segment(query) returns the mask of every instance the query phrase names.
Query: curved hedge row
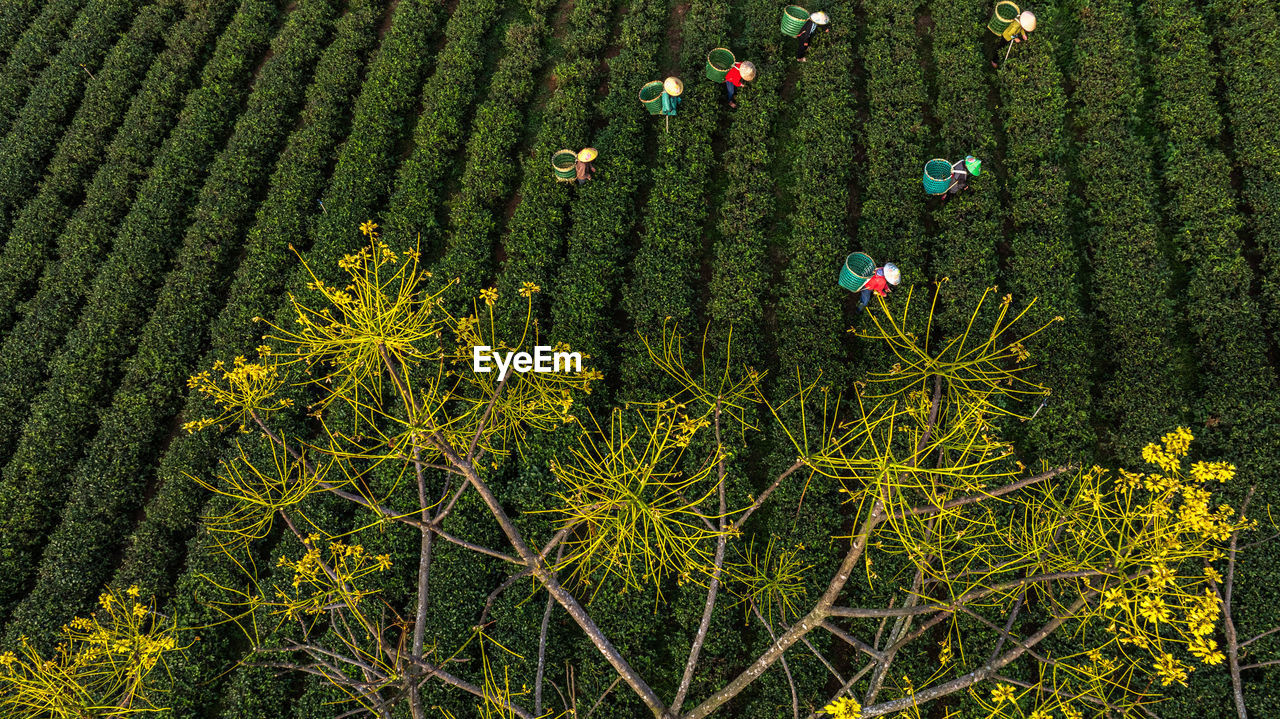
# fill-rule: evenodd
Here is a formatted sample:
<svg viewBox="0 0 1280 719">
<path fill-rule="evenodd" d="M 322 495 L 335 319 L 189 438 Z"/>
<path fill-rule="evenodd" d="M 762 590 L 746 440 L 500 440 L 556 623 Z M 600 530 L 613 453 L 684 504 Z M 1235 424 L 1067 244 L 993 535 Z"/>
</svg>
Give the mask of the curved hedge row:
<svg viewBox="0 0 1280 719">
<path fill-rule="evenodd" d="M 71 464 L 75 453 L 68 446 L 57 450 L 66 460 L 47 460 L 43 469 L 49 483 L 69 472 L 70 498 L 45 548 L 35 586 L 16 609 L 8 628 L 9 635 L 35 635 L 58 628 L 86 607 L 114 567 L 102 558 L 116 555 L 119 541 L 130 531 L 133 513 L 140 507 L 148 468 L 165 433 L 173 431 L 170 423 L 222 298 L 223 279 L 242 245 L 242 227 L 250 218 L 272 162 L 287 138 L 313 69 L 335 18 L 335 3 L 313 0 L 293 11 L 272 45 L 273 54 L 260 71 L 252 94 L 226 147 L 214 161 L 172 271 L 167 276 L 108 407 L 100 414 L 100 428 L 79 463 Z M 92 404 L 72 403 L 68 413 L 90 415 Z M 19 577 L 30 572 L 30 567 L 7 565 L 6 570 Z"/>
<path fill-rule="evenodd" d="M 82 200 L 75 166 L 66 167 L 21 214 L 12 235 L 25 246 L 57 236 L 58 260 L 46 268 L 35 296 L 22 307 L 22 317 L 0 344 L 0 461 L 6 461 L 21 429 L 32 391 L 45 376 L 45 359 L 54 353 L 73 323 L 116 227 L 151 168 L 151 160 L 177 120 L 184 99 L 221 27 L 236 9 L 235 0 L 222 0 L 205 5 L 205 11 L 189 16 L 169 33 L 169 46 L 153 64 L 141 89 L 130 103 L 128 112 Z M 5 277 L 29 277 L 30 270 L 18 261 L 2 270 Z M 91 162 L 95 155 L 93 144 L 85 144 L 83 161 Z M 7 306 L 1 308 L 7 320 L 18 308 Z"/>
<path fill-rule="evenodd" d="M 1107 353 L 1102 354 L 1095 394 L 1096 418 L 1110 429 L 1106 438 L 1118 459 L 1135 461 L 1141 446 L 1176 424 L 1185 409 L 1172 303 L 1167 296 L 1172 276 L 1167 262 L 1159 247 L 1150 145 L 1135 133 L 1135 122 L 1142 98 L 1129 5 L 1118 0 L 1092 0 L 1080 15 L 1081 28 L 1076 40 L 1073 102 L 1079 135 L 1076 173 L 1086 203 L 1084 237 L 1092 249 L 1093 299 Z"/>
<path fill-rule="evenodd" d="M 426 244 L 434 255 L 441 243 L 447 245 L 433 270 L 446 279 L 458 278 L 460 283 L 456 291 L 460 297 L 474 297 L 492 271 L 492 239 L 500 221 L 495 212 L 498 201 L 509 193 L 516 164 L 513 153 L 523 128 L 524 108 L 533 95 L 536 71 L 544 64 L 545 54 L 542 46 L 548 27 L 543 14 L 549 2 L 529 2 L 531 21 L 508 26 L 503 44 L 504 55 L 493 77 L 487 97 L 474 114 L 466 144 L 466 159 L 460 182 L 459 193 L 449 206 L 447 242 L 437 241 L 446 231 L 437 225 L 434 212 L 427 215 L 419 212 L 428 236 Z"/>
<path fill-rule="evenodd" d="M 1066 100 L 1062 74 L 1055 61 L 1055 48 L 1059 42 L 1057 15 L 1051 8 L 1036 9 L 1043 23 L 1034 40 L 1015 49 L 1017 57 L 1003 64 L 998 74 L 1002 117 L 1008 140 L 1004 163 L 1012 218 L 1011 255 L 1006 276 L 1018 306 L 1036 299 L 1027 316 L 1027 326 L 1040 326 L 1058 316 L 1064 318 L 1027 343 L 1035 366 L 1028 377 L 1051 388 L 1052 400 L 1033 421 L 1022 426 L 1024 436 L 1017 446 L 1029 456 L 1055 463 L 1080 461 L 1082 448 L 1092 448 L 1097 439 L 1090 422 L 1093 351 L 1089 319 L 1081 309 L 1081 256 L 1071 233 L 1068 206 L 1071 190 L 1066 168 L 1067 139 L 1061 130 L 1066 124 Z"/>
<path fill-rule="evenodd" d="M 61 130 L 67 117 L 72 113 L 90 79 L 85 69 L 96 70 L 112 46 L 120 46 L 111 53 L 117 58 L 140 46 L 148 50 L 172 20 L 177 0 L 169 0 L 148 6 L 138 13 L 142 0 L 115 1 L 103 0 L 89 5 L 72 30 L 71 38 L 41 74 L 9 132 L 0 142 L 0 238 L 7 235 L 15 208 L 28 197 L 42 171 L 49 154 L 62 138 Z M 129 34 L 121 38 L 121 32 L 131 17 L 137 15 Z M 133 72 L 141 74 L 141 67 L 135 65 Z"/>
<path fill-rule="evenodd" d="M 564 49 L 564 59 L 552 68 L 554 93 L 545 107 L 529 155 L 524 158 L 518 205 L 509 219 L 501 240 L 507 258 L 498 275 L 498 289 L 503 296 L 513 297 L 523 282 L 530 281 L 545 289 L 551 286 L 553 270 L 563 253 L 565 211 L 575 188 L 555 180 L 548 165 L 551 154 L 562 148 L 583 148 L 591 142 L 589 123 L 591 97 L 600 78 L 598 54 L 604 49 L 609 29 L 606 19 L 613 16 L 614 0 L 590 0 L 575 3 L 570 14 Z M 535 313 L 546 316 L 545 295 L 534 295 Z M 504 317 L 508 326 L 519 326 L 524 315 L 513 305 L 508 306 L 520 317 Z"/>
<path fill-rule="evenodd" d="M 360 89 L 364 61 L 376 43 L 376 24 L 381 11 L 379 0 L 351 0 L 346 14 L 338 21 L 334 40 L 321 56 L 302 116 L 304 124 L 290 138 L 269 181 L 269 190 L 246 237 L 245 255 L 232 280 L 226 304 L 212 324 L 209 350 L 197 366 L 210 366 L 214 361 L 242 353 L 259 339 L 262 329 L 253 324 L 252 317 L 266 315 L 277 308 L 281 287 L 297 259 L 288 248 L 291 238 L 303 236 L 334 161 L 333 156 L 349 125 L 351 110 Z M 121 587 L 136 584 L 166 598 L 207 493 L 186 476 L 203 474 L 213 467 L 225 443 L 214 432 L 178 433 L 167 447 L 156 472 L 157 495 L 147 504 L 145 517 L 134 530 L 114 582 Z M 187 419 L 209 415 L 215 409 L 199 395 L 188 395 L 179 416 Z"/>
<path fill-rule="evenodd" d="M 178 0 L 167 0 L 142 8 L 128 33 L 117 42 L 93 80 L 89 81 L 68 130 L 59 136 L 53 129 L 60 123 L 58 97 L 65 97 L 69 89 L 78 87 L 83 73 L 77 72 L 70 77 L 46 70 L 60 81 L 34 93 L 13 131 L 0 147 L 0 237 L 9 237 L 0 256 L 0 331 L 7 329 L 17 302 L 27 296 L 54 248 L 51 237 L 41 232 L 41 228 L 60 228 L 70 207 L 68 200 L 83 189 L 85 182 L 100 163 L 113 132 L 118 128 L 155 55 L 159 52 L 178 12 Z M 57 136 L 57 149 L 41 182 L 35 182 L 44 167 L 31 159 L 43 155 Z M 22 205 L 35 189 L 35 197 Z M 18 131 L 26 125 L 28 133 Z M 49 101 L 40 101 L 45 94 Z"/>
<path fill-rule="evenodd" d="M 313 242 L 306 255 L 311 267 L 327 282 L 336 282 L 337 260 L 359 242 L 357 228 L 387 196 L 390 177 L 429 58 L 420 49 L 428 44 L 444 13 L 440 4 L 423 0 L 398 0 L 390 26 L 370 64 L 355 105 L 350 134 L 342 146 L 322 201 L 325 210 L 314 216 Z M 172 663 L 175 687 L 169 698 L 175 717 L 205 717 L 226 683 L 225 671 L 247 650 L 235 626 L 223 625 L 201 631 L 202 639 Z M 205 601 L 215 592 L 208 579 L 230 588 L 245 585 L 240 568 L 215 551 L 216 538 L 211 537 L 202 523 L 186 547 L 185 566 L 175 582 L 168 610 L 184 626 L 202 626 L 222 619 Z M 162 545 L 166 538 L 185 531 L 206 492 L 192 486 L 184 472 L 210 478 L 215 468 L 199 445 L 184 443 L 179 451 L 165 454 L 160 474 L 162 488 L 172 486 L 170 493 L 162 492 L 153 503 L 157 522 L 143 526 L 133 539 Z M 134 546 L 114 581 L 125 583 L 140 575 L 169 588 L 169 579 L 146 566 L 150 557 L 143 546 Z M 292 256 L 287 258 L 281 282 L 286 290 L 295 291 L 307 284 L 305 273 Z M 287 319 L 288 304 L 278 294 L 261 296 L 274 305 L 270 311 L 278 322 Z M 261 453 L 265 449 L 261 440 L 247 435 L 246 451 Z M 214 498 L 204 515 L 228 509 L 222 498 Z M 275 420 L 295 422 L 294 430 L 302 430 L 299 418 L 279 413 Z M 227 345 L 227 354 L 244 353 L 248 344 Z M 256 547 L 256 558 L 266 559 L 272 546 Z M 166 552 L 166 558 L 178 559 L 174 552 Z M 199 400 L 187 406 L 199 410 Z M 288 196 L 293 188 L 282 188 Z"/>
<path fill-rule="evenodd" d="M 0 582 L 0 611 L 7 615 L 13 602 L 21 596 L 41 544 L 64 499 L 67 466 L 77 458 L 85 434 L 94 431 L 95 412 L 120 375 L 120 365 L 133 351 L 144 319 L 170 262 L 192 198 L 205 177 L 205 169 L 227 135 L 247 93 L 247 81 L 268 41 L 279 7 L 275 2 L 246 3 L 218 45 L 200 88 L 189 98 L 179 123 L 157 157 L 153 169 L 115 238 L 112 250 L 99 269 L 79 318 L 57 354 L 44 352 L 33 358 L 39 366 L 27 369 L 23 376 L 38 377 L 47 361 L 49 380 L 30 402 L 29 415 L 14 453 L 0 476 L 0 566 L 6 567 Z M 24 396 L 30 397 L 37 381 L 27 381 Z M 6 385 L 19 378 L 5 377 Z"/>
<path fill-rule="evenodd" d="M 0 72 L 0 135 L 8 133 L 14 118 L 21 109 L 34 80 L 41 74 L 41 68 L 48 64 L 71 33 L 84 30 L 80 23 L 93 24 L 96 15 L 105 9 L 97 6 L 102 2 L 117 5 L 132 4 L 133 0 L 92 0 L 86 9 L 86 0 L 46 0 L 39 15 L 27 28 L 14 44 Z"/>
<path fill-rule="evenodd" d="M 428 251 L 439 241 L 438 212 L 444 193 L 444 181 L 457 162 L 456 155 L 467 125 L 467 117 L 476 99 L 476 90 L 486 51 L 485 36 L 494 23 L 495 15 L 500 9 L 496 0 L 463 0 L 456 8 L 446 27 L 444 48 L 437 54 L 435 70 L 423 89 L 420 114 L 412 136 L 413 151 L 399 167 L 384 232 L 409 247 L 421 235 L 424 250 Z"/>
</svg>

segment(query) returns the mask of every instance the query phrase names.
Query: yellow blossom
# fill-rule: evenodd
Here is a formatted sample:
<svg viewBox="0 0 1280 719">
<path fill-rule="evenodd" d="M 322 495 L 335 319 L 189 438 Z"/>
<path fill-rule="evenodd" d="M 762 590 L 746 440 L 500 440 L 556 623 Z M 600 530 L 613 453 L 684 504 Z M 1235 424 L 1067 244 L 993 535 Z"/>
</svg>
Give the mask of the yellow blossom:
<svg viewBox="0 0 1280 719">
<path fill-rule="evenodd" d="M 862 706 L 855 700 L 848 697 L 841 697 L 823 707 L 822 712 L 836 719 L 859 719 L 862 715 Z"/>
<path fill-rule="evenodd" d="M 999 684 L 991 691 L 991 701 L 998 703 L 1002 703 L 1006 701 L 1013 701 L 1015 694 L 1013 686 L 1006 684 Z"/>
</svg>

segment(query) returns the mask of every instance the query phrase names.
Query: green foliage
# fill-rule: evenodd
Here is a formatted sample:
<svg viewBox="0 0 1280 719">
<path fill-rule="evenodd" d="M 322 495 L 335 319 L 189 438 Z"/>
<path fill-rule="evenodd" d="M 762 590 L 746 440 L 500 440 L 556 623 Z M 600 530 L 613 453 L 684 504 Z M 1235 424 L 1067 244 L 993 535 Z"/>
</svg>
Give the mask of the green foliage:
<svg viewBox="0 0 1280 719">
<path fill-rule="evenodd" d="M 113 551 L 130 529 L 129 517 L 138 509 L 148 475 L 146 470 L 168 426 L 156 419 L 172 416 L 203 345 L 202 341 L 222 299 L 220 282 L 242 246 L 242 227 L 252 217 L 255 197 L 291 127 L 309 77 L 332 25 L 335 9 L 330 2 L 313 1 L 290 14 L 228 143 L 212 165 L 173 269 L 168 273 L 146 324 L 140 329 L 137 349 L 126 363 L 111 402 L 101 414 L 101 426 L 78 464 L 47 462 L 49 468 L 68 473 L 71 496 L 42 556 L 45 569 L 9 623 L 9 631 L 34 635 L 65 623 L 109 576 L 110 568 L 97 559 Z M 275 242 L 259 233 L 258 241 Z"/>
<path fill-rule="evenodd" d="M 9 133 L 0 143 L 0 238 L 7 234 L 14 211 L 28 196 L 51 150 L 61 144 L 65 118 L 72 112 L 90 80 L 89 70 L 120 72 L 124 55 L 132 65 L 123 81 L 128 92 L 129 76 L 137 76 L 147 64 L 145 58 L 173 18 L 179 2 L 171 0 L 147 6 L 138 13 L 138 2 L 105 1 L 90 3 L 73 28 L 71 39 L 43 71 L 18 115 Z M 137 13 L 129 34 L 120 37 L 126 22 Z M 109 49 L 114 67 L 102 68 L 101 64 Z"/>
<path fill-rule="evenodd" d="M 1036 366 L 1029 371 L 1032 378 L 1051 388 L 1050 402 L 1026 428 L 1020 450 L 1058 464 L 1076 459 L 1084 448 L 1092 447 L 1097 440 L 1090 424 L 1093 349 L 1090 344 L 1089 316 L 1081 308 L 1083 264 L 1071 228 L 1069 213 L 1070 185 L 1067 174 L 1066 100 L 1062 74 L 1057 68 L 1054 52 L 1060 35 L 1056 16 L 1040 10 L 1044 24 L 1033 40 L 1015 49 L 1017 56 L 999 68 L 1000 110 L 1008 143 L 1005 157 L 1012 229 L 1007 277 L 1019 303 L 1035 298 L 1027 319 L 1039 326 L 1059 316 L 1063 318 L 1026 344 Z"/>
<path fill-rule="evenodd" d="M 453 164 L 454 153 L 461 142 L 485 54 L 484 37 L 493 24 L 499 5 L 495 0 L 468 0 L 460 3 L 446 25 L 444 48 L 435 60 L 435 70 L 423 89 L 420 113 L 413 135 L 413 151 L 400 166 L 391 203 L 394 210 L 388 217 L 386 231 L 406 246 L 411 246 L 422 236 L 424 251 L 432 248 L 437 240 L 436 214 L 443 195 L 442 181 Z"/>
<path fill-rule="evenodd" d="M 1100 339 L 1109 350 L 1098 358 L 1100 367 L 1095 402 L 1097 418 L 1109 428 L 1103 437 L 1113 452 L 1127 460 L 1133 460 L 1145 437 L 1154 436 L 1174 425 L 1185 407 L 1171 291 L 1171 269 L 1158 241 L 1151 147 L 1139 133 L 1138 115 L 1142 101 L 1137 54 L 1129 5 L 1111 0 L 1092 0 L 1079 4 L 1080 29 L 1075 43 L 1074 122 L 1081 135 L 1076 171 L 1085 205 L 1083 234 L 1091 253 L 1092 286 L 1089 304 L 1097 310 Z"/>
<path fill-rule="evenodd" d="M 25 245 L 46 242 L 56 236 L 58 261 L 46 268 L 36 295 L 22 307 L 22 316 L 0 346 L 0 458 L 8 459 L 22 426 L 32 390 L 46 375 L 48 358 L 55 353 L 72 325 L 114 236 L 115 231 L 151 167 L 151 160 L 176 122 L 188 90 L 220 30 L 237 6 L 233 0 L 208 3 L 207 12 L 190 14 L 170 32 L 168 49 L 154 62 L 83 198 L 76 168 L 72 168 L 43 190 L 19 219 L 13 234 Z M 4 260 L 6 277 L 30 278 L 33 268 L 25 267 L 26 252 L 10 253 L 6 245 Z M 85 157 L 92 157 L 93 146 L 88 144 Z M 10 306 L 0 311 L 13 312 L 17 309 Z"/>
<path fill-rule="evenodd" d="M 928 132 L 923 115 L 926 94 L 914 28 L 915 15 L 911 10 L 889 0 L 864 0 L 863 7 L 867 21 L 865 42 L 862 48 L 867 77 L 868 117 L 862 131 L 867 157 L 858 236 L 859 247 L 881 262 L 902 260 L 903 284 L 922 282 L 926 276 L 922 217 L 924 198 L 920 186 L 920 169 L 927 158 L 925 150 Z"/>
<path fill-rule="evenodd" d="M 936 278 L 948 278 L 954 283 L 946 289 L 947 304 L 940 306 L 940 329 L 951 337 L 965 331 L 969 314 L 987 289 L 996 285 L 997 269 L 995 246 L 1002 233 L 994 152 L 996 145 L 991 112 L 987 103 L 988 88 L 983 48 L 977 29 L 983 24 L 987 8 L 964 0 L 941 0 L 933 5 L 932 47 L 938 97 L 929 106 L 940 123 L 937 141 L 929 155 L 955 162 L 970 154 L 984 160 L 985 173 L 970 179 L 969 188 L 945 200 L 931 199 L 929 205 L 942 204 L 932 211 L 939 230 L 931 245 L 932 271 Z M 980 317 L 976 327 L 983 329 L 989 318 Z"/>
<path fill-rule="evenodd" d="M 75 30 L 83 31 L 88 29 L 75 22 L 78 13 L 86 6 L 86 0 L 49 0 L 42 5 L 40 13 L 14 43 L 0 72 L 0 133 L 8 134 L 14 118 L 22 108 L 34 78 L 38 77 L 42 68 L 54 58 L 75 24 Z M 96 3 L 89 3 L 89 7 L 79 16 L 91 25 L 97 20 L 92 16 L 103 11 Z M 121 6 L 130 0 L 105 0 Z"/>
<path fill-rule="evenodd" d="M 577 198 L 573 205 L 565 259 L 549 293 L 554 298 L 551 310 L 553 337 L 585 352 L 593 358 L 593 364 L 608 375 L 617 359 L 612 356 L 620 335 L 605 308 L 614 306 L 621 288 L 624 265 L 631 251 L 627 244 L 637 218 L 637 194 L 645 177 L 645 134 L 656 122 L 630 92 L 634 80 L 657 75 L 655 38 L 661 30 L 661 5 L 654 0 L 642 0 L 631 5 L 622 23 L 619 54 L 609 61 L 609 77 L 626 88 L 613 90 L 598 103 L 599 114 L 608 123 L 591 142 L 601 153 L 593 180 L 576 189 Z"/>
<path fill-rule="evenodd" d="M 97 408 L 103 406 L 131 353 L 171 261 L 190 201 L 206 177 L 205 168 L 225 139 L 247 93 L 247 80 L 268 40 L 279 8 L 275 3 L 248 2 L 230 26 L 204 75 L 204 84 L 189 99 L 181 120 L 166 142 L 121 227 L 86 296 L 85 307 L 57 353 L 43 352 L 34 356 L 36 379 L 47 368 L 49 379 L 37 395 L 31 398 L 33 381 L 20 389 L 20 396 L 30 397 L 30 414 L 2 476 L 0 503 L 4 516 L 0 554 L 5 570 L 0 599 L 6 613 L 29 581 L 32 566 L 65 497 L 68 468 L 84 448 L 84 435 L 94 433 Z M 19 381 L 19 377 L 5 377 L 6 383 Z"/>
<path fill-rule="evenodd" d="M 94 77 L 85 88 L 74 118 L 58 143 L 56 153 L 47 166 L 12 170 L 13 177 L 29 182 L 11 195 L 11 214 L 0 223 L 12 229 L 0 255 L 0 331 L 7 330 L 17 309 L 17 302 L 28 297 L 43 268 L 56 249 L 53 242 L 73 208 L 68 200 L 80 193 L 103 158 L 111 138 L 132 106 L 130 99 L 136 94 L 147 95 L 151 88 L 140 89 L 150 67 L 155 56 L 162 50 L 167 31 L 179 37 L 189 23 L 173 27 L 179 7 L 173 1 L 145 7 L 138 15 L 128 33 L 116 43 Z M 24 158 L 41 143 L 33 138 L 13 138 L 12 158 Z M 46 174 L 36 189 L 32 173 L 43 169 Z M 34 192 L 35 197 L 20 205 L 17 197 L 27 198 Z M 35 120 L 43 121 L 42 113 L 34 112 Z"/>
</svg>

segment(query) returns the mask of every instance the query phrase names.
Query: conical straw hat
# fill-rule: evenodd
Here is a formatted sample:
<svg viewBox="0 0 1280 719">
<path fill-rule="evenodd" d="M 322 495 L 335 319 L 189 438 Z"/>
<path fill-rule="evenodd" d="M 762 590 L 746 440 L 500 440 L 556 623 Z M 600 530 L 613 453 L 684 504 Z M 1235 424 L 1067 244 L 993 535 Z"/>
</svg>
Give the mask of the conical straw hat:
<svg viewBox="0 0 1280 719">
<path fill-rule="evenodd" d="M 674 97 L 681 95 L 683 88 L 683 82 L 678 78 L 673 76 L 665 79 L 663 84 L 665 93 Z"/>
<path fill-rule="evenodd" d="M 742 78 L 746 81 L 753 81 L 756 76 L 756 69 L 753 63 L 746 61 L 742 61 L 739 66 L 739 71 Z"/>
<path fill-rule="evenodd" d="M 1026 31 L 1030 32 L 1036 30 L 1036 19 L 1033 13 L 1029 11 L 1024 11 L 1018 16 L 1019 23 Z"/>
<path fill-rule="evenodd" d="M 580 151 L 577 155 L 578 161 L 585 162 L 589 162 L 595 159 L 599 152 L 594 148 L 589 147 Z"/>
<path fill-rule="evenodd" d="M 830 20 L 828 15 L 824 12 L 819 11 L 811 14 L 810 19 L 813 22 L 818 25 L 824 25 L 828 24 Z"/>
</svg>

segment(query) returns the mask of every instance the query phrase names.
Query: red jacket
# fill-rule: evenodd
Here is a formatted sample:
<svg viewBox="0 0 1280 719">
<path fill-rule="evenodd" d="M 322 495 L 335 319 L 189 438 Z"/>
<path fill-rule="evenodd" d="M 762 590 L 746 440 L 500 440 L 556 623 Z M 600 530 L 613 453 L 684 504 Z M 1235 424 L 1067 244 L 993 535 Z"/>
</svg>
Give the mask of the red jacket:
<svg viewBox="0 0 1280 719">
<path fill-rule="evenodd" d="M 873 291 L 877 294 L 882 297 L 886 296 L 886 292 L 888 284 L 884 276 L 880 275 L 875 275 L 866 282 L 863 289 L 868 289 Z"/>
<path fill-rule="evenodd" d="M 740 62 L 736 62 L 728 71 L 725 77 L 725 81 L 731 83 L 736 87 L 743 87 L 743 81 L 739 68 L 741 64 Z"/>
</svg>

